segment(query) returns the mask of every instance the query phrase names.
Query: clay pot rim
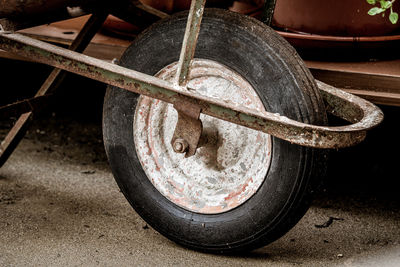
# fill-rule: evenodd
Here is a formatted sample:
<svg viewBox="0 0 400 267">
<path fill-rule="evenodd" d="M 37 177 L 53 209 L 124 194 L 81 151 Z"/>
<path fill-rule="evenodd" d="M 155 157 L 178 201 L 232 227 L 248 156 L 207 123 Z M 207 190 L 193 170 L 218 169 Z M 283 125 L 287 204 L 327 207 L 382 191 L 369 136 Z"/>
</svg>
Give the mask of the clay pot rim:
<svg viewBox="0 0 400 267">
<path fill-rule="evenodd" d="M 351 37 L 345 36 L 338 36 L 322 35 L 303 33 L 295 33 L 291 32 L 277 31 L 280 35 L 286 38 L 289 38 L 303 40 L 321 41 L 338 42 L 380 42 L 400 40 L 400 35 L 395 35 L 375 36 L 349 36 Z"/>
</svg>

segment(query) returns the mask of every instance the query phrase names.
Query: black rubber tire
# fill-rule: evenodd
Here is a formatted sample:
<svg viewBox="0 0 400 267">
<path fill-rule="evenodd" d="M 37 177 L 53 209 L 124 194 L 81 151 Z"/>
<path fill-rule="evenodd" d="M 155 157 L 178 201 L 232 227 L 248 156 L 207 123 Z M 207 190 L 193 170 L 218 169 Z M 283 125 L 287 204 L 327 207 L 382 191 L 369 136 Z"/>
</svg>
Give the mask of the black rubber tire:
<svg viewBox="0 0 400 267">
<path fill-rule="evenodd" d="M 147 178 L 136 153 L 134 141 L 133 122 L 138 95 L 115 87 L 109 87 L 106 93 L 103 114 L 103 126 L 105 147 L 114 176 L 123 193 L 133 207 L 142 218 L 155 229 L 173 241 L 190 248 L 214 253 L 250 250 L 264 245 L 277 239 L 293 227 L 304 214 L 309 206 L 312 194 L 325 169 L 325 154 L 323 150 L 317 150 L 294 145 L 282 140 L 274 138 L 271 165 L 263 183 L 255 195 L 241 205 L 232 210 L 219 214 L 199 214 L 184 209 L 171 202 L 158 191 Z M 326 123 L 326 116 L 323 104 L 312 76 L 293 48 L 271 29 L 257 20 L 223 10 L 207 10 L 204 16 L 195 57 L 213 60 L 225 65 L 245 77 L 258 93 L 267 110 L 303 122 L 322 125 Z M 141 34 L 126 51 L 120 65 L 145 73 L 153 75 L 169 64 L 178 60 L 185 28 L 187 13 L 181 13 L 159 22 Z"/>
</svg>

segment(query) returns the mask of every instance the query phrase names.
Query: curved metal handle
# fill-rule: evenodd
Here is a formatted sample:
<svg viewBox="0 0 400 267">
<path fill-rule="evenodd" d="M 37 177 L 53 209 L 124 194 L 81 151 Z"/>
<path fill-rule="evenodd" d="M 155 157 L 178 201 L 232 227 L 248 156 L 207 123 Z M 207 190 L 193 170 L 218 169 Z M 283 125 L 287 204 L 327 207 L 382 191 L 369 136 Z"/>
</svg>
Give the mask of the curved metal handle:
<svg viewBox="0 0 400 267">
<path fill-rule="evenodd" d="M 365 139 L 367 130 L 372 129 L 382 122 L 384 116 L 382 111 L 376 106 L 370 102 L 359 97 L 343 91 L 320 81 L 316 81 L 326 106 L 328 112 L 347 121 L 353 123 L 349 125 L 333 127 L 319 126 L 301 123 L 290 119 L 280 117 L 276 119 L 283 122 L 285 131 L 276 135 L 276 131 L 272 134 L 293 143 L 301 145 L 320 148 L 341 148 L 351 146 L 359 143 Z"/>
<path fill-rule="evenodd" d="M 316 81 L 326 105 L 327 111 L 351 123 L 350 125 L 330 127 L 328 126 L 318 126 L 304 123 L 293 120 L 281 115 L 268 112 L 264 112 L 262 115 L 256 111 L 251 111 L 245 108 L 225 103 L 224 107 L 219 103 L 213 100 L 208 99 L 207 106 L 203 107 L 202 112 L 206 114 L 254 129 L 259 130 L 298 145 L 319 148 L 342 148 L 356 145 L 365 139 L 367 130 L 374 128 L 383 120 L 383 113 L 378 107 L 368 101 L 322 82 Z"/>
<path fill-rule="evenodd" d="M 317 82 L 329 112 L 354 124 L 337 127 L 316 126 L 299 122 L 280 115 L 268 112 L 261 113 L 232 103 L 227 103 L 217 99 L 212 99 L 188 90 L 184 87 L 144 74 L 58 47 L 18 34 L 0 32 L 0 47 L 13 53 L 68 71 L 140 94 L 161 100 L 175 105 L 181 102 L 186 102 L 199 107 L 202 113 L 270 134 L 293 143 L 305 146 L 320 148 L 339 148 L 351 146 L 359 143 L 365 139 L 366 131 L 378 125 L 383 120 L 383 114 L 380 109 L 368 101 L 318 81 Z"/>
</svg>

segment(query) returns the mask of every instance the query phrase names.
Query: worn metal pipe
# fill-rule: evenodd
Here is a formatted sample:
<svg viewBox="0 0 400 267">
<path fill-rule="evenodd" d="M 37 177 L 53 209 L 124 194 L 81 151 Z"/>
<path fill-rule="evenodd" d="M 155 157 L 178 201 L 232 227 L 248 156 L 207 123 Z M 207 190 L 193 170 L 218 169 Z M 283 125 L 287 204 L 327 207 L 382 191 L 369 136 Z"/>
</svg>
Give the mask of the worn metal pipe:
<svg viewBox="0 0 400 267">
<path fill-rule="evenodd" d="M 15 33 L 0 32 L 0 48 L 19 55 L 25 57 L 99 81 L 125 89 L 133 92 L 161 100 L 169 103 L 178 105 L 183 101 L 199 106 L 202 113 L 237 124 L 267 133 L 277 137 L 299 145 L 321 148 L 338 148 L 351 146 L 359 143 L 365 139 L 367 130 L 379 124 L 383 120 L 383 115 L 379 108 L 367 101 L 321 82 L 318 85 L 330 111 L 336 115 L 353 123 L 345 126 L 335 127 L 316 126 L 295 121 L 281 115 L 268 112 L 262 113 L 239 106 L 208 98 L 190 91 L 185 88 L 148 75 L 62 48 Z"/>
<path fill-rule="evenodd" d="M 178 64 L 177 79 L 177 84 L 183 86 L 186 84 L 190 69 L 191 62 L 194 56 L 202 19 L 204 11 L 206 0 L 192 0 L 191 6 L 189 14 L 183 42 L 180 56 Z"/>
</svg>

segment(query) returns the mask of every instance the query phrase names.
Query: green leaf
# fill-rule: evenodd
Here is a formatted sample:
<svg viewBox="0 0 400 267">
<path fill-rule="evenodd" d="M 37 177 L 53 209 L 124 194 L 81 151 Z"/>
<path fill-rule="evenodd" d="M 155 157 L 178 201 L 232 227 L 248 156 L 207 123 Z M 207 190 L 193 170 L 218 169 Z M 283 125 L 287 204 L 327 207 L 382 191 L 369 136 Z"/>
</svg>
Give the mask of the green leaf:
<svg viewBox="0 0 400 267">
<path fill-rule="evenodd" d="M 397 15 L 399 14 L 395 12 L 391 12 L 391 14 L 389 16 L 389 20 L 390 20 L 392 24 L 396 24 L 398 20 L 399 15 Z"/>
<path fill-rule="evenodd" d="M 376 0 L 366 0 L 368 4 L 375 5 L 376 4 Z"/>
<path fill-rule="evenodd" d="M 392 5 L 392 2 L 390 1 L 386 1 L 382 0 L 381 2 L 380 0 L 381 8 L 387 10 L 385 9 L 389 9 Z"/>
<path fill-rule="evenodd" d="M 376 7 L 371 8 L 368 12 L 368 14 L 372 16 L 375 15 L 379 14 L 385 11 L 385 9 Z"/>
</svg>

